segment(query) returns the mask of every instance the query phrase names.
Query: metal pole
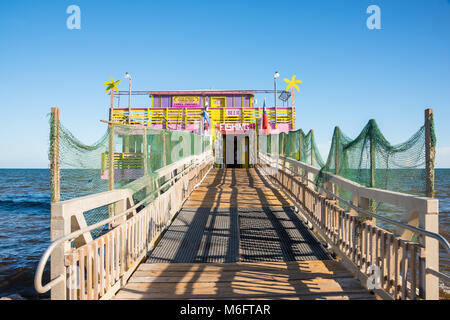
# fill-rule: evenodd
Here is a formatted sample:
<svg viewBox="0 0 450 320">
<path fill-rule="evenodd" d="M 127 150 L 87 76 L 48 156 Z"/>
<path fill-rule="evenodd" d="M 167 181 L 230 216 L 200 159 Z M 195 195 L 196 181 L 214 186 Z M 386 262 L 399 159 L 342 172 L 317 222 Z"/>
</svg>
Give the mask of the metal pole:
<svg viewBox="0 0 450 320">
<path fill-rule="evenodd" d="M 128 106 L 129 111 L 128 120 L 128 124 L 130 124 L 131 120 L 131 83 L 132 79 L 130 75 L 129 82 L 129 108 Z"/>
<path fill-rule="evenodd" d="M 274 101 L 275 117 L 275 129 L 277 129 L 277 90 L 276 79 L 277 79 L 275 75 L 274 80 Z"/>
<path fill-rule="evenodd" d="M 433 109 L 425 109 L 425 146 L 426 166 L 425 171 L 426 169 L 426 196 L 429 197 L 434 198 L 435 188 L 434 183 L 435 185 L 435 169 L 434 171 L 435 163 L 435 147 L 433 141 L 432 133 L 432 129 Z"/>
</svg>

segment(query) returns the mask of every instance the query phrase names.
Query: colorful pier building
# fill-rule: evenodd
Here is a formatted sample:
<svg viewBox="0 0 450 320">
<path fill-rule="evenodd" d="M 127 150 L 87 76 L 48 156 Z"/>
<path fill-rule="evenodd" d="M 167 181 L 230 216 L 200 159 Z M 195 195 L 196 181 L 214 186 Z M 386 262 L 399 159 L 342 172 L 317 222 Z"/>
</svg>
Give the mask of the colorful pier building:
<svg viewBox="0 0 450 320">
<path fill-rule="evenodd" d="M 110 121 L 116 123 L 125 123 L 142 125 L 157 129 L 176 130 L 199 133 L 203 132 L 204 124 L 204 110 L 209 114 L 209 129 L 214 143 L 220 131 L 221 149 L 225 154 L 227 137 L 234 136 L 235 153 L 240 150 L 237 144 L 243 141 L 246 150 L 241 159 L 235 154 L 233 158 L 244 167 L 248 167 L 248 161 L 249 139 L 239 139 L 239 136 L 248 135 L 249 131 L 258 129 L 258 122 L 263 116 L 263 105 L 256 102 L 255 97 L 255 91 L 251 90 L 191 90 L 187 91 L 156 91 L 140 92 L 141 95 L 147 93 L 151 100 L 148 107 L 110 108 Z M 267 106 L 266 111 L 268 119 L 268 129 L 270 133 L 288 132 L 295 129 L 295 106 Z M 127 95 L 129 92 L 121 92 L 120 95 Z M 224 153 L 223 159 L 227 158 Z"/>
<path fill-rule="evenodd" d="M 255 105 L 254 91 L 248 90 L 193 90 L 191 91 L 148 91 L 151 102 L 151 106 L 140 108 L 115 108 L 110 111 L 110 122 L 127 123 L 129 116 L 131 124 L 140 124 L 154 128 L 172 130 L 184 130 L 194 133 L 200 120 L 206 107 L 211 121 L 211 135 L 214 136 L 218 124 L 251 124 L 256 125 L 258 119 L 263 115 L 263 104 Z M 295 129 L 295 108 L 290 106 L 285 107 L 270 107 L 266 108 L 271 132 L 287 132 Z"/>
</svg>

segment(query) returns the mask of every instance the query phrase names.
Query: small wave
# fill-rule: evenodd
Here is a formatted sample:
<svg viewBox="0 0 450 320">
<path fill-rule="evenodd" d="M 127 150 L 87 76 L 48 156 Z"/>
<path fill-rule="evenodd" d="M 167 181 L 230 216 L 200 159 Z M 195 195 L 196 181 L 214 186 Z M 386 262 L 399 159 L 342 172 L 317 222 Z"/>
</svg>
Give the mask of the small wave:
<svg viewBox="0 0 450 320">
<path fill-rule="evenodd" d="M 36 200 L 15 200 L 12 199 L 8 200 L 0 200 L 0 207 L 5 207 L 9 208 L 18 206 L 28 208 L 37 208 L 37 207 L 41 208 L 50 209 L 50 201 Z"/>
</svg>

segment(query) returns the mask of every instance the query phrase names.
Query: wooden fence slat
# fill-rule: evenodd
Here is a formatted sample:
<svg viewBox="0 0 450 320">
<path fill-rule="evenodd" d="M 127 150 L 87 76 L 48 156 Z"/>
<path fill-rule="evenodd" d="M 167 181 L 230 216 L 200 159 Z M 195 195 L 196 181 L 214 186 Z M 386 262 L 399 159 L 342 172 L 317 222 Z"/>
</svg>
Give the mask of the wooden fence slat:
<svg viewBox="0 0 450 320">
<path fill-rule="evenodd" d="M 79 280 L 80 282 L 80 299 L 82 300 L 86 300 L 85 275 L 85 250 L 84 248 L 80 248 L 79 252 L 80 266 L 79 270 L 80 270 Z"/>
<path fill-rule="evenodd" d="M 105 292 L 105 258 L 104 237 L 102 237 L 99 239 L 100 247 L 100 297 L 101 295 L 102 297 Z"/>
<path fill-rule="evenodd" d="M 400 244 L 398 239 L 394 239 L 394 253 L 395 257 L 394 262 L 395 260 L 394 271 L 394 290 L 393 295 L 395 299 L 397 299 L 399 295 L 399 290 L 398 290 L 400 283 L 400 265 L 401 261 Z"/>
<path fill-rule="evenodd" d="M 120 277 L 120 263 L 119 259 L 120 255 L 120 245 L 119 230 L 117 227 L 113 232 L 115 239 L 114 246 L 115 244 L 115 280 L 118 281 Z"/>
<path fill-rule="evenodd" d="M 110 289 L 111 285 L 110 280 L 110 274 L 111 270 L 110 268 L 111 264 L 110 257 L 110 235 L 109 232 L 105 238 L 104 237 L 105 241 L 105 286 L 106 284 L 105 288 L 106 292 Z"/>
<path fill-rule="evenodd" d="M 93 292 L 94 296 L 93 299 L 96 300 L 98 299 L 99 289 L 98 291 L 99 277 L 99 268 L 98 249 L 98 241 L 94 241 L 93 246 L 93 276 L 94 274 L 93 281 Z"/>
<path fill-rule="evenodd" d="M 379 254 L 380 277 L 380 284 L 381 288 L 385 288 L 385 280 L 386 260 L 386 240 L 385 233 L 380 231 L 379 248 L 380 256 Z"/>
<path fill-rule="evenodd" d="M 87 299 L 89 300 L 93 299 L 93 288 L 92 284 L 93 278 L 92 272 L 93 274 L 92 257 L 93 259 L 92 252 L 92 246 L 90 243 L 87 247 L 87 281 L 86 285 L 87 289 Z"/>
<path fill-rule="evenodd" d="M 401 248 L 402 254 L 401 273 L 402 277 L 401 292 L 402 300 L 406 300 L 407 296 L 407 290 L 408 270 L 408 260 L 409 262 L 408 256 L 407 245 L 410 246 L 406 242 L 402 240 L 401 243 L 402 243 Z"/>
<path fill-rule="evenodd" d="M 416 296 L 417 282 L 417 252 L 418 254 L 417 246 L 414 244 L 410 246 L 410 257 L 411 279 L 410 284 L 411 282 L 410 295 L 410 299 L 415 300 L 416 300 L 417 294 Z"/>
</svg>

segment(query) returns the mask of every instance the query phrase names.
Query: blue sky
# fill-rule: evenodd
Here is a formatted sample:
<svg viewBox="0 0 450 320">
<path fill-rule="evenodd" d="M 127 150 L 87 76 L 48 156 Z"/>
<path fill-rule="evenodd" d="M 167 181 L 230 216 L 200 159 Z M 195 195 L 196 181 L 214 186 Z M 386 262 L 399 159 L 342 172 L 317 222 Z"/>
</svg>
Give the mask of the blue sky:
<svg viewBox="0 0 450 320">
<path fill-rule="evenodd" d="M 133 75 L 133 90 L 195 89 L 272 89 L 274 71 L 280 72 L 282 78 L 295 75 L 303 81 L 300 93 L 296 95 L 297 115 L 297 128 L 313 129 L 324 158 L 336 124 L 350 137 L 355 137 L 371 117 L 376 119 L 384 135 L 393 144 L 405 141 L 423 124 L 423 112 L 428 105 L 434 109 L 437 139 L 437 167 L 450 167 L 450 1 L 443 0 L 382 1 L 378 0 L 314 1 L 232 1 L 98 1 L 72 0 L 45 1 L 1 0 L 0 5 L 0 72 L 1 112 L 0 167 L 48 167 L 48 112 L 52 106 L 60 107 L 63 124 L 83 141 L 91 144 L 104 133 L 105 125 L 98 121 L 108 117 L 108 100 L 103 83 L 111 77 L 123 80 L 119 88 L 126 91 L 127 83 L 123 77 L 126 70 Z M 81 9 L 81 30 L 66 29 L 66 7 L 76 3 Z M 373 3 L 381 8 L 381 30 L 369 30 L 366 26 L 366 9 Z M 133 101 L 138 106 L 145 106 L 150 100 L 141 99 Z M 267 100 L 270 104 L 273 98 L 268 94 Z"/>
</svg>

